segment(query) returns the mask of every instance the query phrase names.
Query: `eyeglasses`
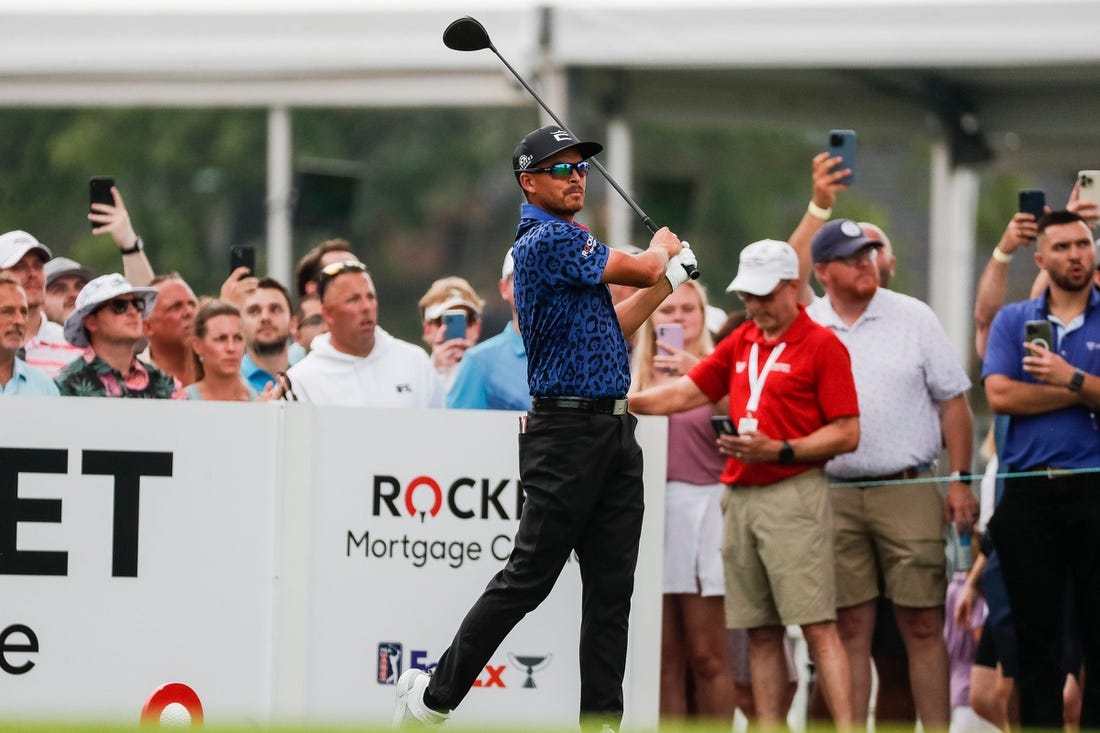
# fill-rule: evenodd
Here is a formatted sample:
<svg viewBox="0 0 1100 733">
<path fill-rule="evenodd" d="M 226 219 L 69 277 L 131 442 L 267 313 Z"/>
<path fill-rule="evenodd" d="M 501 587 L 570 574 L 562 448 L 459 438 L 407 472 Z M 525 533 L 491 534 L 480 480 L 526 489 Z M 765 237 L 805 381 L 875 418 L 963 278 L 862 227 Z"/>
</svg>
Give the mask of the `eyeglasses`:
<svg viewBox="0 0 1100 733">
<path fill-rule="evenodd" d="M 854 253 L 845 257 L 838 257 L 830 258 L 827 263 L 835 262 L 844 264 L 851 267 L 857 267 L 865 261 L 872 263 L 877 262 L 878 248 L 874 246 L 867 246 L 858 250 Z"/>
<path fill-rule="evenodd" d="M 110 300 L 96 308 L 94 313 L 107 308 L 114 314 L 119 315 L 125 314 L 132 304 L 139 314 L 143 314 L 145 310 L 145 297 L 136 296 L 132 298 L 116 298 Z"/>
<path fill-rule="evenodd" d="M 549 173 L 554 179 L 566 180 L 570 178 L 574 169 L 581 178 L 586 177 L 589 171 L 590 165 L 589 161 L 582 161 L 575 163 L 564 162 L 555 164 L 549 167 L 541 168 L 520 169 L 515 172 L 538 173 Z"/>
<path fill-rule="evenodd" d="M 368 273 L 366 265 L 361 262 L 352 260 L 338 262 L 332 263 L 323 268 L 317 276 L 317 292 L 319 299 L 323 300 L 324 293 L 331 281 L 339 275 L 348 272 L 355 272 Z"/>
<path fill-rule="evenodd" d="M 316 327 L 324 324 L 323 316 L 320 314 L 315 314 L 302 319 L 299 323 L 299 327 L 302 328 Z"/>
<path fill-rule="evenodd" d="M 770 303 L 782 289 L 789 284 L 789 281 L 782 281 L 775 289 L 768 294 L 762 296 L 740 291 L 737 292 L 738 298 L 743 302 L 747 304 L 751 302 Z"/>
</svg>

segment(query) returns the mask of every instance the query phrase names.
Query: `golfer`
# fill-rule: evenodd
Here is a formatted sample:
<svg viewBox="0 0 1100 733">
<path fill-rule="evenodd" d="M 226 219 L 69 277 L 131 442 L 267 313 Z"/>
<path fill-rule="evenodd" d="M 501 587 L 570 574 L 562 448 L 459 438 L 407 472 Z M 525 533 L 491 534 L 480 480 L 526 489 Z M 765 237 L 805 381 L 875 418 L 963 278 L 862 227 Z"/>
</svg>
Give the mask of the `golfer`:
<svg viewBox="0 0 1100 733">
<path fill-rule="evenodd" d="M 630 378 L 626 340 L 674 288 L 689 278 L 684 265 L 695 265 L 694 253 L 665 227 L 655 233 L 647 250 L 631 256 L 596 239 L 573 218 L 583 208 L 589 160 L 603 149 L 599 143 L 578 141 L 560 126 L 547 126 L 529 133 L 513 151 L 513 171 L 525 198 L 513 250 L 515 303 L 529 361 L 528 377 L 533 409 L 520 421 L 519 466 L 526 497 L 511 556 L 464 618 L 453 641 L 432 675 L 410 668 L 397 683 L 396 724 L 439 725 L 459 705 L 504 638 L 520 620 L 549 594 L 571 552 L 577 551 L 583 587 L 580 662 L 582 728 L 616 730 L 621 723 L 628 620 L 643 512 L 642 454 L 634 436 L 637 419 L 626 411 Z M 613 307 L 608 283 L 640 288 L 632 297 Z"/>
</svg>

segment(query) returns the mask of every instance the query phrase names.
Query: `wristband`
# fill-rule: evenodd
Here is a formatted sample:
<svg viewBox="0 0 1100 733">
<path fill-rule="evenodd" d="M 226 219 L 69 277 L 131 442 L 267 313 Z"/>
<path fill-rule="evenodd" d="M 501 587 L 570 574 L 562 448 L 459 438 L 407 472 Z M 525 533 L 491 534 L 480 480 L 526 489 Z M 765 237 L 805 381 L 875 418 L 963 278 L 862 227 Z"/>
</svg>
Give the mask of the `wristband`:
<svg viewBox="0 0 1100 733">
<path fill-rule="evenodd" d="M 813 216 L 827 222 L 830 218 L 832 213 L 832 208 L 823 208 L 817 205 L 811 200 L 807 207 L 807 212 Z"/>
<path fill-rule="evenodd" d="M 139 235 L 132 246 L 128 248 L 122 248 L 119 250 L 122 255 L 134 254 L 143 251 L 143 240 Z"/>
<path fill-rule="evenodd" d="M 999 247 L 995 247 L 992 253 L 992 259 L 1003 264 L 1007 264 L 1011 262 L 1014 256 L 1014 253 L 1006 253 L 999 249 Z"/>
</svg>

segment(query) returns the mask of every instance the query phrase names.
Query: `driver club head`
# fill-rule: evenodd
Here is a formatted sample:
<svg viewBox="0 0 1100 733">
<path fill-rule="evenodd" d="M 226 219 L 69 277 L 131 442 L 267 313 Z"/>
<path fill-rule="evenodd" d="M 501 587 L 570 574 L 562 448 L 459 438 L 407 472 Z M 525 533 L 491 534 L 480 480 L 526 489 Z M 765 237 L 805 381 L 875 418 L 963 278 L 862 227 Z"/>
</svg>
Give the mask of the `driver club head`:
<svg viewBox="0 0 1100 733">
<path fill-rule="evenodd" d="M 449 49 L 461 51 L 473 51 L 491 48 L 492 44 L 484 27 L 474 17 L 466 16 L 453 21 L 446 29 L 443 34 L 443 42 Z"/>
</svg>

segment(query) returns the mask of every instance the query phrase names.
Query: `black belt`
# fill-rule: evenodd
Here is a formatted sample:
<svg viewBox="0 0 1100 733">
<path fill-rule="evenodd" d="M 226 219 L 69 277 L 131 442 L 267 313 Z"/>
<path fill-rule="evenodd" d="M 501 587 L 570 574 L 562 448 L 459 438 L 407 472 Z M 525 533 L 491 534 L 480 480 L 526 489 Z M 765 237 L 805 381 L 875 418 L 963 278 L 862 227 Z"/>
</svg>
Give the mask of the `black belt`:
<svg viewBox="0 0 1100 733">
<path fill-rule="evenodd" d="M 841 477 L 830 475 L 828 477 L 830 484 L 846 484 L 850 483 L 867 484 L 885 483 L 885 482 L 917 478 L 922 472 L 921 467 L 915 466 L 891 474 L 875 476 L 845 477 Z M 866 486 L 862 486 L 859 488 L 866 488 Z"/>
<path fill-rule="evenodd" d="M 532 400 L 532 412 L 581 412 L 591 414 L 600 414 L 621 415 L 627 413 L 627 398 L 588 398 L 569 396 L 535 396 Z"/>
</svg>

